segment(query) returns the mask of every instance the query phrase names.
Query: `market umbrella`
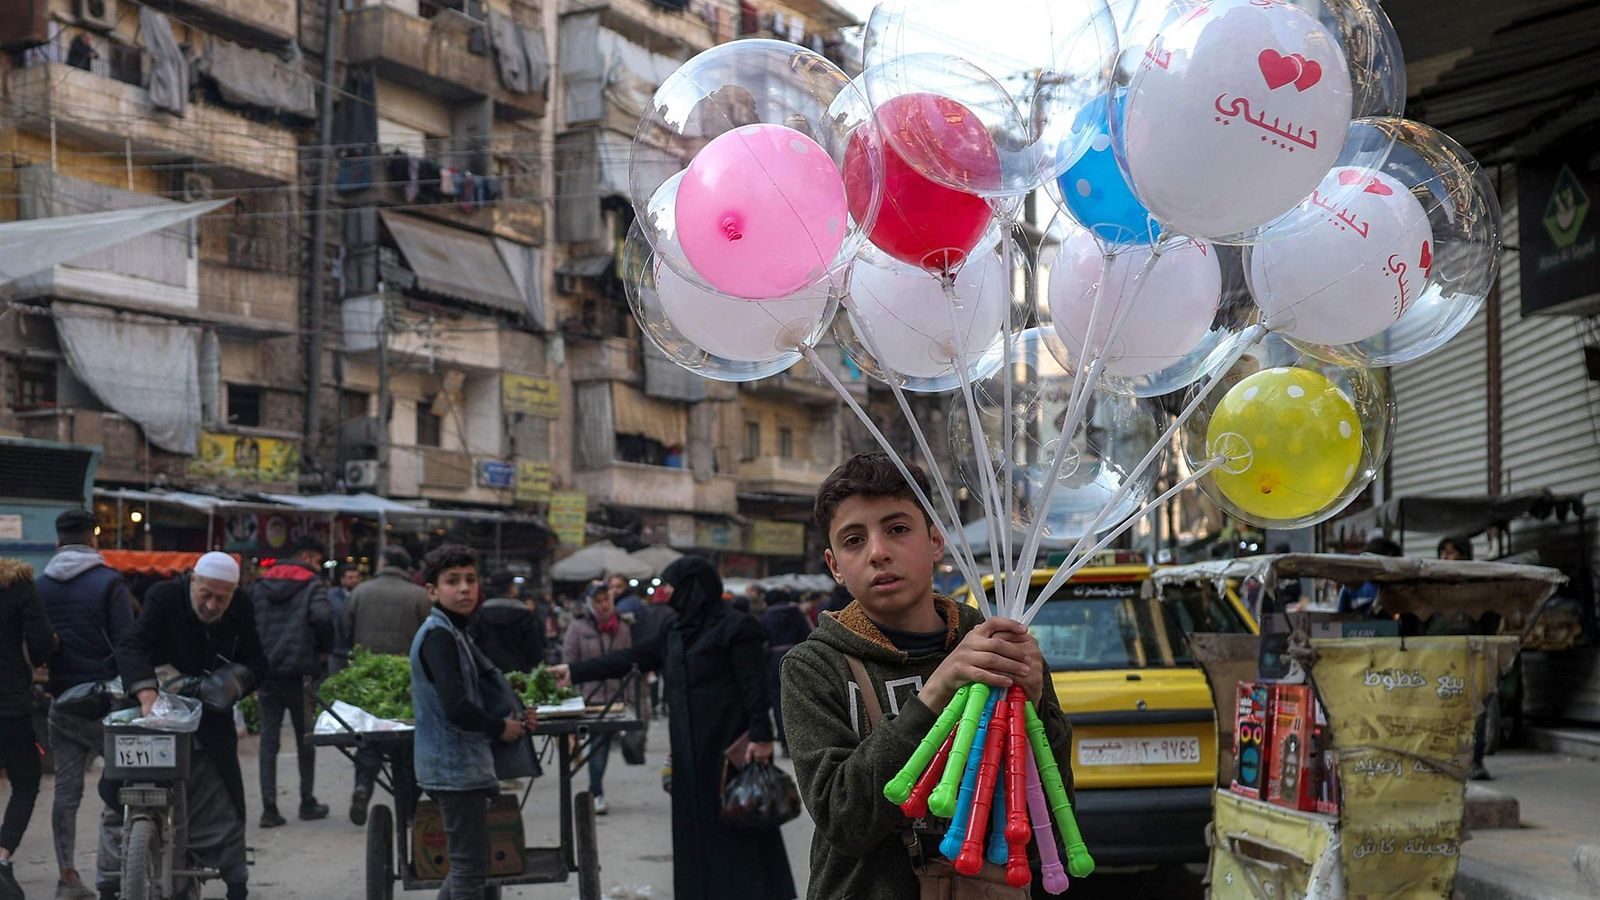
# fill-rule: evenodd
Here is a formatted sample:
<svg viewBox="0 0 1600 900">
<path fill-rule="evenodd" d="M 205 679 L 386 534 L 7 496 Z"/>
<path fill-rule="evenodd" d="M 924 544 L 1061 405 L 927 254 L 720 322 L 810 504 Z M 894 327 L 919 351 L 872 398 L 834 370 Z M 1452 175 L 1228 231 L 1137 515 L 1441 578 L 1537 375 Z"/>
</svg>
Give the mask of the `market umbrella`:
<svg viewBox="0 0 1600 900">
<path fill-rule="evenodd" d="M 662 545 L 654 545 L 640 549 L 630 554 L 631 558 L 642 565 L 649 567 L 648 576 L 658 576 L 669 564 L 684 555 L 669 547 Z"/>
<path fill-rule="evenodd" d="M 601 541 L 590 545 L 555 563 L 550 570 L 551 579 L 559 581 L 585 581 L 612 575 L 620 575 L 627 578 L 649 578 L 654 573 L 649 564 L 635 558 L 609 541 Z"/>
</svg>

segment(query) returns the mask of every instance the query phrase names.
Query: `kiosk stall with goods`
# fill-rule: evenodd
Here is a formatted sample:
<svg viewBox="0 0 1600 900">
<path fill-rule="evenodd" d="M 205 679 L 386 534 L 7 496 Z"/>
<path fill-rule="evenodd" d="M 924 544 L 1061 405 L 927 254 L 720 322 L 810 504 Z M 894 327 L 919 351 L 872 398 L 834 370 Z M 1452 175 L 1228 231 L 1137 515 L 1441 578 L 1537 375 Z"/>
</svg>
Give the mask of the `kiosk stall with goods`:
<svg viewBox="0 0 1600 900">
<path fill-rule="evenodd" d="M 567 882 L 573 874 L 577 875 L 579 900 L 600 900 L 599 856 L 593 799 L 587 792 L 573 794 L 571 781 L 598 738 L 640 731 L 645 725 L 629 710 L 617 711 L 621 706 L 583 706 L 581 701 L 556 708 L 540 708 L 540 719 L 530 738 L 539 757 L 554 743 L 559 794 L 559 846 L 526 847 L 521 812 L 532 789 L 531 778 L 521 797 L 503 791 L 492 801 L 490 812 L 491 867 L 486 898 L 499 898 L 501 886 Z M 336 747 L 354 762 L 359 750 L 381 762 L 377 783 L 393 797 L 393 807 L 374 803 L 367 822 L 366 893 L 367 900 L 387 900 L 394 896 L 396 882 L 406 891 L 439 889 L 448 873 L 443 826 L 436 804 L 424 799 L 413 770 L 413 730 L 408 724 L 392 722 L 377 724 L 343 704 L 327 705 L 317 698 L 324 711 L 317 732 L 306 738 L 319 746 Z M 330 719 L 340 725 L 329 732 L 322 723 Z"/>
<path fill-rule="evenodd" d="M 1270 610 L 1287 584 L 1377 585 L 1379 616 L 1368 618 L 1292 610 L 1266 615 L 1282 625 L 1256 636 L 1195 634 L 1191 641 L 1213 690 L 1226 755 L 1215 794 L 1208 879 L 1210 895 L 1221 898 L 1451 897 L 1463 836 L 1465 785 L 1477 718 L 1517 654 L 1520 635 L 1423 635 L 1430 622 L 1495 614 L 1534 626 L 1543 606 L 1566 579 L 1554 569 L 1506 564 L 1294 553 L 1163 569 L 1152 577 L 1159 592 L 1260 593 L 1259 603 Z"/>
</svg>

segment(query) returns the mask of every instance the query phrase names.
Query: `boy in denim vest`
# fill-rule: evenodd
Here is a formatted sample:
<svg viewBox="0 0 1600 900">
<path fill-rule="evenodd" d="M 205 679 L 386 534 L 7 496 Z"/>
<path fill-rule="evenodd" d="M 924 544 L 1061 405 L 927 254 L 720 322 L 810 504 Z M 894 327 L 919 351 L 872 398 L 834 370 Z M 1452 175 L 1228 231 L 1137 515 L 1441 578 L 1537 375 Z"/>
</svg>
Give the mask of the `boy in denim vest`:
<svg viewBox="0 0 1600 900">
<path fill-rule="evenodd" d="M 510 744 L 523 740 L 536 721 L 532 709 L 518 717 L 502 718 L 487 711 L 486 694 L 500 687 L 509 695 L 509 686 L 468 637 L 468 623 L 479 602 L 477 554 L 468 547 L 451 544 L 436 548 L 424 560 L 425 585 L 434 607 L 411 643 L 410 660 L 415 718 L 414 751 L 417 782 L 439 802 L 446 832 L 450 872 L 438 896 L 443 900 L 479 900 L 483 895 L 491 860 L 488 827 L 488 806 L 498 787 L 494 759 L 494 741 Z"/>
</svg>

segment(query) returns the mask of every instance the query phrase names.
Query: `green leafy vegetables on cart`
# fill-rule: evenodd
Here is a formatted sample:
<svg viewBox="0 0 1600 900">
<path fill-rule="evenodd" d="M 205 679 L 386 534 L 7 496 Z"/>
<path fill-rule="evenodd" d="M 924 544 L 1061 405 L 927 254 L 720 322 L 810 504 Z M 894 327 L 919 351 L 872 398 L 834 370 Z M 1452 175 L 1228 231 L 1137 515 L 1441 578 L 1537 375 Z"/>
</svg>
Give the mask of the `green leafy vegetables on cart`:
<svg viewBox="0 0 1600 900">
<path fill-rule="evenodd" d="M 373 653 L 365 647 L 356 646 L 351 654 L 349 666 L 324 681 L 321 687 L 321 695 L 326 702 L 342 701 L 358 707 L 379 718 L 409 720 L 414 717 L 411 699 L 411 675 L 409 660 L 404 656 Z"/>
<path fill-rule="evenodd" d="M 559 704 L 564 700 L 577 696 L 576 692 L 570 688 L 558 687 L 556 679 L 546 666 L 541 664 L 531 672 L 516 672 L 506 673 L 507 680 L 526 705 L 530 707 Z"/>
</svg>

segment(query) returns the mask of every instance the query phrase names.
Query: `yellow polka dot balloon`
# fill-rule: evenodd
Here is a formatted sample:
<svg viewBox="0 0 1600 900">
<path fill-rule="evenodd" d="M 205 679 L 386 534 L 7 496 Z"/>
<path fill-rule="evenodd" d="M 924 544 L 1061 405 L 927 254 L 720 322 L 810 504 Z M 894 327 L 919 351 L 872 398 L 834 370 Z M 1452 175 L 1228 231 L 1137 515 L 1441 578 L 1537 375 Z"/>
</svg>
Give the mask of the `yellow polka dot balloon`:
<svg viewBox="0 0 1600 900">
<path fill-rule="evenodd" d="M 1306 368 L 1281 367 L 1262 370 L 1236 383 L 1219 402 L 1206 429 L 1209 454 L 1227 458 L 1211 475 L 1217 486 L 1243 513 L 1269 520 L 1291 520 L 1314 514 L 1339 498 L 1354 479 L 1363 448 L 1360 418 L 1351 399 L 1323 374 Z"/>
</svg>

